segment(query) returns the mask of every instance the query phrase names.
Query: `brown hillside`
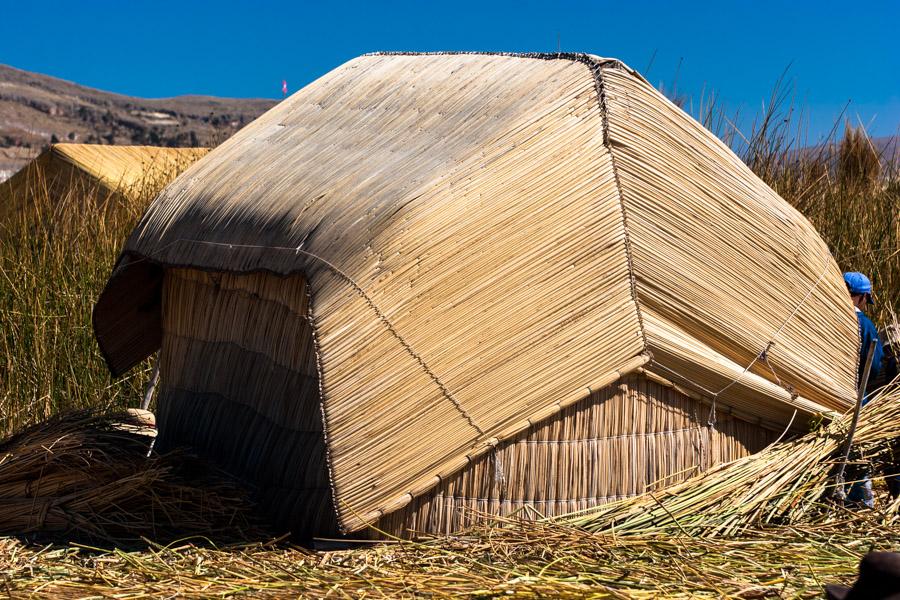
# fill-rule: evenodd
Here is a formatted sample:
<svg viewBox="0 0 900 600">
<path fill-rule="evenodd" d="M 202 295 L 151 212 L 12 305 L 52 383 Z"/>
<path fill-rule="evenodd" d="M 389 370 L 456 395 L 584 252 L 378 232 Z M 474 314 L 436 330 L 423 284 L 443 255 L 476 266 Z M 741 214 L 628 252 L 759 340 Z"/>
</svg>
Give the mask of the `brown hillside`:
<svg viewBox="0 0 900 600">
<path fill-rule="evenodd" d="M 200 96 L 184 96 L 160 99 L 146 99 L 126 96 L 97 90 L 52 77 L 0 65 L 0 181 L 7 178 L 51 143 L 66 142 L 164 146 L 215 146 L 274 105 L 276 101 L 264 99 L 237 99 Z"/>
</svg>

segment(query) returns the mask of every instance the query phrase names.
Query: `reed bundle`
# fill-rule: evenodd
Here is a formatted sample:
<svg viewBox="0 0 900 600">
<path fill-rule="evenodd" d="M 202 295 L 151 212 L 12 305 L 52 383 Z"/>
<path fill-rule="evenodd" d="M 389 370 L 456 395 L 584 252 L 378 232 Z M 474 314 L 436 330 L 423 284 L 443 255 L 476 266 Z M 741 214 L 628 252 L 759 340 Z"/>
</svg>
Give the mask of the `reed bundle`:
<svg viewBox="0 0 900 600">
<path fill-rule="evenodd" d="M 760 452 L 720 466 L 655 494 L 649 494 L 563 517 L 567 523 L 596 532 L 634 533 L 651 532 L 677 532 L 711 537 L 736 535 L 745 529 L 763 524 L 824 524 L 840 518 L 843 511 L 828 501 L 834 486 L 834 470 L 852 415 L 848 414 L 794 441 L 772 445 Z M 894 453 L 900 434 L 900 385 L 883 391 L 864 407 L 853 441 L 855 462 L 861 475 L 868 467 L 887 475 L 896 473 Z M 884 512 L 892 520 L 898 508 L 895 501 Z"/>
<path fill-rule="evenodd" d="M 121 543 L 138 540 L 142 537 L 161 540 L 200 535 L 229 539 L 241 539 L 253 529 L 247 518 L 249 505 L 239 487 L 210 471 L 208 466 L 183 453 L 159 454 L 150 452 L 152 438 L 141 433 L 141 423 L 128 415 L 101 415 L 88 412 L 71 412 L 28 428 L 0 444 L 0 534 L 66 535 L 69 539 L 90 539 Z"/>
<path fill-rule="evenodd" d="M 135 198 L 151 199 L 181 172 L 208 152 L 207 148 L 188 147 L 178 148 L 147 146 L 115 146 L 84 144 L 56 144 L 49 150 L 62 160 L 97 180 L 108 188 Z"/>
<path fill-rule="evenodd" d="M 64 144 L 53 144 L 8 180 L 0 184 L 0 226 L 17 226 L 22 213 L 47 219 L 46 207 L 35 207 L 45 199 L 52 199 L 51 214 L 73 209 L 64 205 L 71 203 L 78 205 L 97 204 L 112 207 L 123 202 L 139 202 L 142 209 L 171 181 L 186 168 L 209 151 L 205 148 L 168 148 L 148 146 L 117 146 L 93 144 Z"/>
</svg>

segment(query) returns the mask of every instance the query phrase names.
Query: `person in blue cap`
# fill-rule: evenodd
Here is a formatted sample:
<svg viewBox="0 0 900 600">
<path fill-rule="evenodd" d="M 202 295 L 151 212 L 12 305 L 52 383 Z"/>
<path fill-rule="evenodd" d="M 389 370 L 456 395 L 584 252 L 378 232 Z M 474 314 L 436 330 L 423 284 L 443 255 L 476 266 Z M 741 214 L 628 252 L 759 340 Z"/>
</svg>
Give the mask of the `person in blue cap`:
<svg viewBox="0 0 900 600">
<path fill-rule="evenodd" d="M 870 279 L 860 272 L 845 272 L 844 279 L 858 318 L 860 338 L 859 363 L 858 369 L 857 386 L 867 385 L 867 391 L 872 388 L 867 384 L 876 380 L 880 371 L 884 353 L 882 344 L 876 327 L 864 312 L 865 307 L 874 304 Z M 847 496 L 849 501 L 861 504 L 869 508 L 874 508 L 874 493 L 869 475 L 861 475 L 858 481 L 852 485 Z M 861 382 L 869 348 L 873 340 L 876 342 L 868 382 Z M 868 401 L 868 397 L 864 395 L 863 404 Z"/>
<path fill-rule="evenodd" d="M 868 277 L 858 272 L 845 272 L 844 279 L 855 308 L 859 326 L 860 338 L 860 356 L 858 370 L 857 386 L 862 385 L 861 381 L 869 347 L 872 341 L 876 341 L 870 374 L 869 381 L 875 381 L 878 377 L 884 355 L 883 347 L 875 325 L 865 314 L 864 309 L 869 305 L 874 304 L 872 293 L 872 286 Z"/>
</svg>

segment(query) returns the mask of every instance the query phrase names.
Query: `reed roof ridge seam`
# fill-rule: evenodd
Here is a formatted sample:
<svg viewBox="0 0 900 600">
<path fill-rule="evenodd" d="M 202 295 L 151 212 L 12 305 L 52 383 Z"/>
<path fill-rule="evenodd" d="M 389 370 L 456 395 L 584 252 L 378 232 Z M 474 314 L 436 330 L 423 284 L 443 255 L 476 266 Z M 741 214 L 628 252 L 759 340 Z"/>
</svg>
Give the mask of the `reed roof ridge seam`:
<svg viewBox="0 0 900 600">
<path fill-rule="evenodd" d="M 570 499 L 570 498 L 523 499 L 471 497 L 452 495 L 442 495 L 434 497 L 437 500 L 447 500 L 463 502 L 499 503 L 522 504 L 524 505 L 533 504 L 565 503 L 597 501 L 605 502 L 632 498 L 641 494 L 635 493 L 633 494 L 623 494 L 603 495 Z"/>
<path fill-rule="evenodd" d="M 340 517 L 337 491 L 334 478 L 333 461 L 329 439 L 329 433 L 324 400 L 324 391 L 322 381 L 322 365 L 318 335 L 316 324 L 312 312 L 312 296 L 308 282 L 304 287 L 307 298 L 307 315 L 312 339 L 316 370 L 316 383 L 318 390 L 319 409 L 322 422 L 322 439 L 325 455 L 326 472 L 332 507 L 339 528 L 342 532 L 347 533 Z"/>
<path fill-rule="evenodd" d="M 635 273 L 632 247 L 627 210 L 616 159 L 610 138 L 610 130 L 607 92 L 603 77 L 604 61 L 595 59 L 587 64 L 594 81 L 598 97 L 601 120 L 603 144 L 609 153 L 613 177 L 622 217 L 622 223 L 626 258 L 631 296 L 634 304 L 640 334 L 643 346 L 641 352 L 649 354 L 649 344 L 643 320 Z M 615 61 L 617 69 L 625 66 L 619 61 Z"/>
<path fill-rule="evenodd" d="M 409 51 L 376 51 L 363 54 L 362 57 L 394 56 L 475 56 L 516 58 L 542 60 L 565 60 L 582 63 L 591 68 L 610 68 L 622 70 L 627 72 L 644 83 L 650 85 L 648 81 L 638 72 L 617 58 L 605 57 L 583 52 L 531 52 L 446 50 L 448 51 L 427 51 L 423 52 Z"/>
</svg>

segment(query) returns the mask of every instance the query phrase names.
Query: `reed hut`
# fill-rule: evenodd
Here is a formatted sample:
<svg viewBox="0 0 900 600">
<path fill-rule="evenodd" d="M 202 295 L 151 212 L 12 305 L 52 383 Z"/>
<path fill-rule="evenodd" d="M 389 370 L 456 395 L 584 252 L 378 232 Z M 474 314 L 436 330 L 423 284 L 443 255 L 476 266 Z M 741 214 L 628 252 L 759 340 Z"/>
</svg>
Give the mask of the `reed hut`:
<svg viewBox="0 0 900 600">
<path fill-rule="evenodd" d="M 119 375 L 159 349 L 162 378 L 157 408 L 161 447 L 189 445 L 256 486 L 261 504 L 280 526 L 302 535 L 361 532 L 370 525 L 392 533 L 453 531 L 468 524 L 474 512 L 554 515 L 616 500 L 761 449 L 787 430 L 803 426 L 810 415 L 845 410 L 854 396 L 858 342 L 857 323 L 838 266 L 810 223 L 754 175 L 732 151 L 620 61 L 579 54 L 389 53 L 357 57 L 297 92 L 198 161 L 163 191 L 134 230 L 94 311 L 95 334 L 113 373 Z"/>
<path fill-rule="evenodd" d="M 51 203 L 50 209 L 73 204 L 112 205 L 122 202 L 148 201 L 154 197 L 185 168 L 209 151 L 205 148 L 171 148 L 147 146 L 119 146 L 88 144 L 53 144 L 8 180 L 0 184 L 0 217 L 4 221 L 47 201 Z"/>
</svg>

